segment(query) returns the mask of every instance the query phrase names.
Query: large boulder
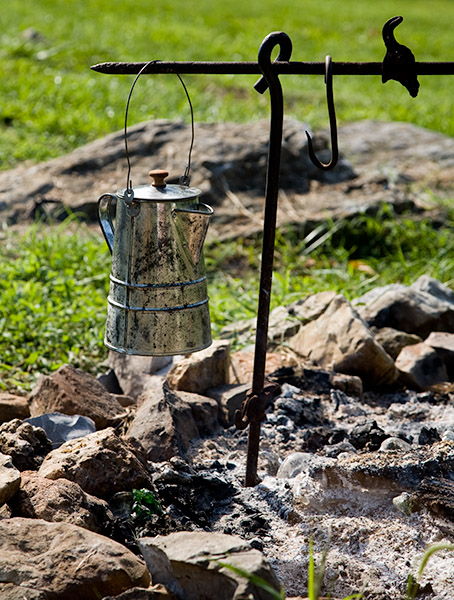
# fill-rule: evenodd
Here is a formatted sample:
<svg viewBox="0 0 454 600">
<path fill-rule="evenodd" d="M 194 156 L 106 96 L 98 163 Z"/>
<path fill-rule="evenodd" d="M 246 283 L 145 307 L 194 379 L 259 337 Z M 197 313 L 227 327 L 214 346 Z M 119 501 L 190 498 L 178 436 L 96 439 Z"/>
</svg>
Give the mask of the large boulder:
<svg viewBox="0 0 454 600">
<path fill-rule="evenodd" d="M 297 334 L 289 340 L 289 345 L 295 352 L 319 366 L 326 369 L 348 374 L 359 376 L 367 387 L 394 383 L 398 373 L 394 365 L 394 361 L 376 341 L 368 326 L 343 296 L 338 295 L 330 303 L 324 312 L 316 319 L 301 328 Z"/>
<path fill-rule="evenodd" d="M 76 482 L 86 492 L 101 498 L 109 498 L 119 491 L 127 491 L 135 488 L 146 487 L 149 483 L 149 476 L 147 470 L 135 455 L 127 443 L 117 436 L 111 427 L 78 439 L 67 442 L 50 453 L 43 462 L 39 470 L 39 475 L 53 480 L 63 478 Z"/>
<path fill-rule="evenodd" d="M 124 409 L 117 400 L 114 395 L 107 392 L 103 385 L 90 375 L 68 365 L 64 365 L 50 376 L 42 375 L 30 396 L 30 412 L 33 417 L 47 413 L 59 412 L 69 415 L 83 415 L 89 417 L 95 422 L 97 429 L 100 429 L 118 424 L 125 413 Z"/>
<path fill-rule="evenodd" d="M 251 548 L 248 543 L 238 537 L 220 533 L 198 532 L 177 532 L 166 536 L 158 536 L 151 538 L 141 538 L 138 543 L 154 582 L 162 583 L 181 600 L 239 600 L 246 597 L 258 600 L 270 600 L 274 597 L 268 592 L 250 583 L 247 579 L 225 566 L 229 565 L 242 570 L 253 576 L 261 577 L 274 591 L 279 592 L 281 587 L 269 564 L 259 551 Z"/>
<path fill-rule="evenodd" d="M 45 600 L 97 600 L 109 594 L 114 596 L 134 586 L 148 587 L 150 580 L 150 576 L 143 562 L 123 546 L 105 537 L 69 523 L 52 523 L 39 519 L 12 518 L 0 520 L 0 569 L 2 585 L 10 584 L 10 591 L 16 593 L 19 587 L 22 592 L 22 598 L 37 598 Z M 39 591 L 42 596 L 33 596 L 34 591 Z M 3 595 L 3 598 L 15 597 Z"/>
</svg>

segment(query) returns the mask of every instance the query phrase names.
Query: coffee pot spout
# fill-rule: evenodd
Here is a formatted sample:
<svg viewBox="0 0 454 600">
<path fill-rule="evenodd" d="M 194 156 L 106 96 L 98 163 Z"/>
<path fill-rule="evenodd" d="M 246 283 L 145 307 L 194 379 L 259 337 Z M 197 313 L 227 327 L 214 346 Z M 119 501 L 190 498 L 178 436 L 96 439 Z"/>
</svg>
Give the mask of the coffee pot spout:
<svg viewBox="0 0 454 600">
<path fill-rule="evenodd" d="M 172 214 L 180 239 L 189 252 L 195 265 L 197 265 L 201 257 L 204 243 L 209 223 L 214 211 L 210 206 L 203 203 L 198 203 L 190 207 L 184 208 L 174 208 Z"/>
</svg>

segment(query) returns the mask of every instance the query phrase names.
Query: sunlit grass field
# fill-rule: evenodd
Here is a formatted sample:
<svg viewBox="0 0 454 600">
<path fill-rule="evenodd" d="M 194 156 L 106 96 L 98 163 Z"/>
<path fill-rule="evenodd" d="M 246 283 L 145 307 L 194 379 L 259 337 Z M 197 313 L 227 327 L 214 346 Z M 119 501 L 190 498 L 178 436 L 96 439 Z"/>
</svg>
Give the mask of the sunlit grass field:
<svg viewBox="0 0 454 600">
<path fill-rule="evenodd" d="M 186 60 L 255 60 L 261 41 L 269 32 L 284 30 L 293 41 L 293 60 L 323 61 L 326 54 L 331 54 L 334 61 L 381 61 L 385 52 L 381 34 L 382 25 L 391 17 L 400 14 L 405 18 L 396 33 L 397 40 L 411 48 L 419 61 L 453 61 L 452 28 L 454 21 L 454 3 L 449 0 L 384 0 L 372 3 L 333 0 L 297 2 L 293 0 L 232 0 L 228 2 L 173 0 L 162 2 L 111 0 L 8 0 L 0 15 L 0 166 L 5 169 L 22 160 L 40 161 L 61 154 L 123 126 L 125 104 L 132 76 L 101 75 L 90 70 L 91 65 L 105 61 Z M 423 77 L 419 96 L 414 100 L 396 81 L 381 85 L 379 77 L 342 76 L 334 79 L 337 115 L 340 123 L 368 118 L 406 121 L 454 135 L 452 77 Z M 193 101 L 196 121 L 247 121 L 268 116 L 269 94 L 260 95 L 253 90 L 254 76 L 234 75 L 186 75 L 185 79 Z M 131 123 L 154 118 L 189 118 L 185 96 L 175 75 L 144 76 L 135 90 L 130 116 Z M 323 78 L 319 76 L 283 76 L 286 114 L 307 122 L 315 128 L 327 125 Z"/>
</svg>

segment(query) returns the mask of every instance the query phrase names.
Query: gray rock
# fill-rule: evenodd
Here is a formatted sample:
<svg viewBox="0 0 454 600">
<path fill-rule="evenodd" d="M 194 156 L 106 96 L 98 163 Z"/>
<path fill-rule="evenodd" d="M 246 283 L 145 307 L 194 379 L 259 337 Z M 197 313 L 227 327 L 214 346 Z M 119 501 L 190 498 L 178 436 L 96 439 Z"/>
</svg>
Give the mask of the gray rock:
<svg viewBox="0 0 454 600">
<path fill-rule="evenodd" d="M 142 356 L 122 354 L 114 351 L 110 351 L 108 361 L 111 368 L 114 372 L 122 389 L 123 393 L 136 399 L 142 394 L 156 387 L 159 387 L 163 380 L 161 373 L 165 373 L 170 367 L 173 361 L 173 357 L 146 356 Z"/>
<path fill-rule="evenodd" d="M 396 437 L 389 437 L 382 442 L 380 446 L 379 451 L 391 451 L 398 450 L 407 451 L 411 449 L 411 444 L 400 438 Z"/>
<path fill-rule="evenodd" d="M 40 466 L 45 456 L 51 451 L 52 446 L 43 429 L 33 426 L 18 419 L 16 419 L 0 425 L 0 451 L 1 453 L 10 455 L 14 466 L 21 471 L 28 470 L 35 470 Z"/>
<path fill-rule="evenodd" d="M 349 396 L 353 396 L 361 398 L 363 391 L 363 386 L 361 378 L 353 375 L 348 375 L 341 373 L 332 373 L 330 376 L 330 382 L 335 388 L 340 390 Z"/>
<path fill-rule="evenodd" d="M 385 327 L 378 329 L 374 327 L 371 329 L 377 343 L 381 345 L 390 356 L 394 359 L 396 359 L 400 352 L 404 347 L 419 343 L 423 341 L 422 338 L 416 335 L 397 330 L 390 327 Z"/>
<path fill-rule="evenodd" d="M 22 165 L 0 176 L 0 203 L 6 204 L 11 221 L 23 219 L 25 213 L 31 220 L 38 214 L 59 218 L 65 215 L 65 207 L 95 220 L 96 216 L 96 200 L 103 192 L 116 192 L 112 187 L 112 180 L 118 181 L 118 170 L 124 168 L 124 134 L 120 131 L 79 148 L 67 155 L 40 165 L 26 166 Z M 248 123 L 199 123 L 192 155 L 192 184 L 202 190 L 207 203 L 219 205 L 228 193 L 263 194 L 265 179 L 269 132 L 268 120 Z M 137 174 L 143 173 L 141 183 L 146 182 L 146 175 L 150 169 L 149 156 L 155 157 L 156 164 L 164 164 L 173 176 L 169 181 L 174 184 L 182 173 L 181 165 L 186 164 L 190 127 L 181 122 L 155 120 L 128 127 L 128 149 Z M 281 186 L 287 190 L 307 191 L 310 178 L 332 183 L 353 178 L 356 174 L 349 162 L 342 157 L 334 172 L 320 172 L 310 161 L 307 154 L 306 126 L 295 120 L 285 118 L 282 149 Z M 328 145 L 327 137 L 322 134 L 315 138 L 320 157 Z"/>
<path fill-rule="evenodd" d="M 94 421 L 90 418 L 79 415 L 73 415 L 71 416 L 60 413 L 49 413 L 40 416 L 28 418 L 25 421 L 33 426 L 42 428 L 45 432 L 48 438 L 52 443 L 52 448 L 57 448 L 65 442 L 70 440 L 79 438 L 94 432 L 96 428 Z"/>
<path fill-rule="evenodd" d="M 50 376 L 41 375 L 30 396 L 30 412 L 33 417 L 48 413 L 60 412 L 69 415 L 83 415 L 92 419 L 98 429 L 118 424 L 125 415 L 125 411 L 116 399 L 114 395 L 107 392 L 101 383 L 89 374 L 68 365 L 64 365 Z"/>
<path fill-rule="evenodd" d="M 167 375 L 167 381 L 171 389 L 203 394 L 208 388 L 229 383 L 230 349 L 230 345 L 227 341 L 217 340 L 208 348 L 199 352 L 195 352 L 172 366 Z"/>
<path fill-rule="evenodd" d="M 454 380 L 454 334 L 445 332 L 433 332 L 426 338 L 425 343 L 435 350 L 444 364 L 446 368 L 449 380 Z"/>
<path fill-rule="evenodd" d="M 268 342 L 270 346 L 275 346 L 280 344 L 285 340 L 297 333 L 301 325 L 309 322 L 319 317 L 326 309 L 329 304 L 337 294 L 332 291 L 326 291 L 310 295 L 287 306 L 278 306 L 271 311 L 269 316 L 268 333 Z M 231 323 L 222 330 L 220 337 L 223 339 L 235 340 L 238 345 L 243 346 L 255 343 L 256 317 L 248 320 Z"/>
<path fill-rule="evenodd" d="M 156 462 L 167 460 L 173 456 L 185 454 L 190 445 L 191 441 L 199 438 L 199 434 L 190 405 L 182 400 L 178 392 L 172 390 L 165 384 L 152 393 L 140 397 L 137 412 L 126 434 L 126 439 L 135 440 L 141 444 L 149 460 Z"/>
<path fill-rule="evenodd" d="M 270 600 L 274 597 L 269 593 L 251 584 L 247 580 L 221 564 L 235 567 L 262 578 L 275 590 L 279 591 L 281 586 L 267 561 L 259 551 L 251 548 L 248 543 L 238 537 L 219 533 L 197 532 L 177 532 L 166 536 L 157 536 L 153 538 L 140 538 L 138 543 L 154 582 L 163 583 L 169 590 L 174 592 L 179 600 L 239 600 L 247 597 L 257 600 Z"/>
<path fill-rule="evenodd" d="M 150 576 L 143 562 L 123 546 L 100 535 L 68 523 L 52 523 L 39 519 L 12 518 L 0 521 L 0 569 L 3 585 L 9 584 L 23 588 L 24 595 L 29 588 L 33 594 L 35 590 L 43 594 L 46 600 L 97 600 L 108 594 L 116 595 L 134 586 L 149 586 Z M 40 598 L 38 596 L 28 595 L 24 597 Z"/>
<path fill-rule="evenodd" d="M 54 481 L 40 476 L 33 472 L 23 472 L 19 490 L 10 503 L 12 517 L 36 518 L 51 522 L 66 522 L 105 535 L 110 535 L 113 524 L 113 516 L 106 502 L 84 492 L 78 484 L 63 478 Z"/>
<path fill-rule="evenodd" d="M 400 372 L 400 380 L 408 386 L 414 389 L 422 391 L 437 383 L 448 380 L 448 375 L 444 364 L 435 350 L 423 342 L 403 348 L 395 362 L 395 366 Z"/>
<path fill-rule="evenodd" d="M 0 424 L 15 419 L 24 419 L 30 416 L 30 412 L 27 399 L 23 397 L 7 393 L 0 393 Z"/>
<path fill-rule="evenodd" d="M 2 454 L 0 454 L 0 506 L 11 499 L 19 489 L 21 480 L 21 473 L 14 467 L 10 456 Z"/>
<path fill-rule="evenodd" d="M 38 472 L 40 476 L 55 480 L 61 478 L 76 482 L 86 492 L 101 498 L 110 498 L 117 492 L 131 490 L 135 488 L 147 487 L 150 481 L 148 473 L 144 466 L 135 455 L 128 443 L 117 436 L 112 428 L 108 428 L 78 439 L 67 442 L 50 453 L 43 462 Z"/>
<path fill-rule="evenodd" d="M 359 376 L 366 386 L 377 386 L 394 382 L 398 374 L 393 361 L 380 345 L 376 343 L 370 330 L 349 303 L 343 296 L 338 295 L 331 302 L 321 316 L 302 327 L 296 335 L 289 342 L 290 347 L 299 354 L 319 366 L 343 373 Z"/>
<path fill-rule="evenodd" d="M 286 458 L 280 466 L 276 476 L 278 478 L 292 479 L 302 473 L 312 476 L 318 471 L 322 471 L 329 465 L 333 464 L 333 460 L 330 458 L 321 456 L 306 452 L 295 452 L 286 457 Z"/>
<path fill-rule="evenodd" d="M 206 394 L 217 401 L 219 405 L 220 415 L 221 422 L 226 426 L 233 425 L 235 412 L 240 409 L 248 392 L 250 391 L 250 384 L 228 384 L 208 389 Z"/>
<path fill-rule="evenodd" d="M 453 292 L 436 280 L 423 276 L 409 287 L 401 284 L 393 284 L 382 287 L 378 287 L 351 302 L 365 321 L 370 325 L 378 328 L 389 327 L 425 338 L 433 331 L 454 332 L 454 297 Z"/>
</svg>

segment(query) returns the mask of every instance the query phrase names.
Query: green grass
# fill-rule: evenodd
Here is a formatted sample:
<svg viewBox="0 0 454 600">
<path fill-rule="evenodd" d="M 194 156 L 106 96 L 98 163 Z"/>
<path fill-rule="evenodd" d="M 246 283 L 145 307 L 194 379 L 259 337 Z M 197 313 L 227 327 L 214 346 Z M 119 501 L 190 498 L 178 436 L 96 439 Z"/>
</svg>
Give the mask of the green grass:
<svg viewBox="0 0 454 600">
<path fill-rule="evenodd" d="M 3 232 L 0 248 L 0 388 L 29 390 L 40 372 L 51 372 L 66 362 L 96 373 L 106 356 L 103 340 L 110 257 L 102 236 L 70 221 L 53 228 L 35 225 L 22 234 Z M 271 307 L 289 303 L 306 295 L 329 289 L 338 291 L 350 298 L 360 295 L 375 286 L 395 282 L 410 283 L 423 273 L 427 273 L 454 287 L 454 239 L 451 232 L 454 225 L 454 213 L 449 213 L 443 224 L 436 229 L 430 221 L 395 215 L 386 205 L 376 217 L 361 215 L 349 221 L 327 222 L 312 231 L 294 227 L 278 233 Z M 225 325 L 256 315 L 258 282 L 260 262 L 260 240 L 237 240 L 227 243 L 213 243 L 207 246 L 205 259 L 207 267 L 213 335 L 217 336 Z"/>
<path fill-rule="evenodd" d="M 173 60 L 255 60 L 262 39 L 271 31 L 283 30 L 293 39 L 293 60 L 322 60 L 329 52 L 335 61 L 380 61 L 385 53 L 380 30 L 387 19 L 397 14 L 404 15 L 404 22 L 397 30 L 397 40 L 411 47 L 418 60 L 453 60 L 451 24 L 454 18 L 454 4 L 448 0 L 383 0 L 373 3 L 306 0 L 302 3 L 289 0 L 258 0 L 225 2 L 173 0 L 152 3 L 141 0 L 69 0 L 65 2 L 57 0 L 9 0 L 7 8 L 1 14 L 0 77 L 0 168 L 7 168 L 23 160 L 39 161 L 54 157 L 123 126 L 125 103 L 133 77 L 104 75 L 90 71 L 90 65 L 109 60 L 139 61 L 152 59 Z M 339 123 L 367 118 L 406 121 L 454 135 L 454 121 L 452 117 L 452 77 L 422 77 L 419 97 L 413 100 L 399 83 L 390 82 L 383 86 L 378 77 L 335 77 L 334 90 Z M 269 110 L 268 94 L 261 96 L 253 90 L 254 76 L 194 76 L 184 76 L 194 104 L 196 121 L 245 121 L 267 117 Z M 130 115 L 130 123 L 156 118 L 189 118 L 188 109 L 181 86 L 174 75 L 144 76 L 135 89 Z M 283 81 L 286 103 L 286 114 L 308 122 L 314 127 L 327 126 L 323 78 L 310 76 L 284 76 Z"/>
</svg>

